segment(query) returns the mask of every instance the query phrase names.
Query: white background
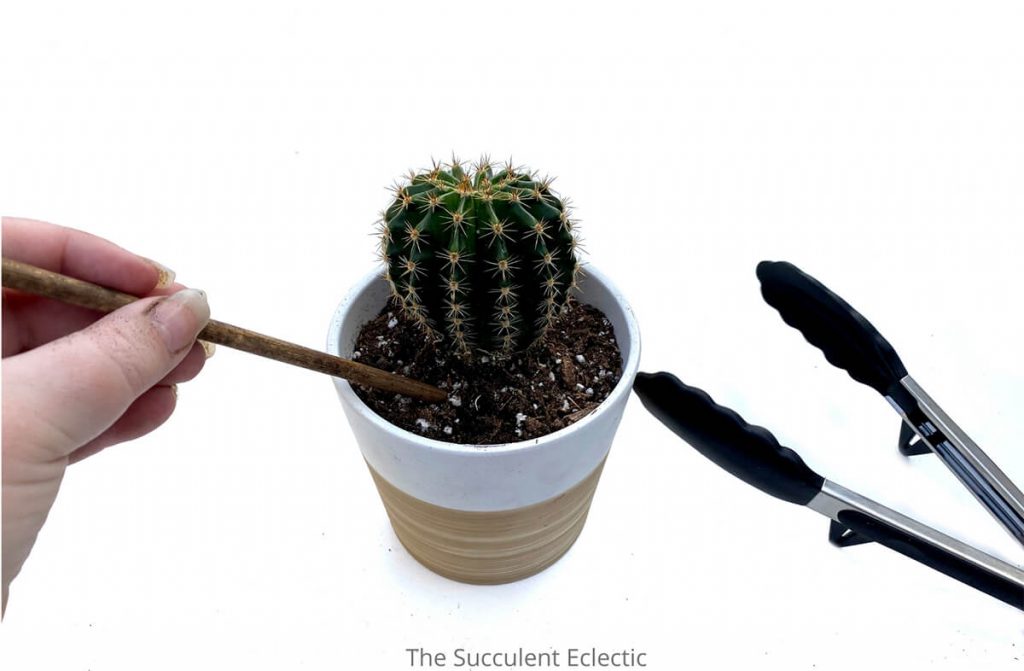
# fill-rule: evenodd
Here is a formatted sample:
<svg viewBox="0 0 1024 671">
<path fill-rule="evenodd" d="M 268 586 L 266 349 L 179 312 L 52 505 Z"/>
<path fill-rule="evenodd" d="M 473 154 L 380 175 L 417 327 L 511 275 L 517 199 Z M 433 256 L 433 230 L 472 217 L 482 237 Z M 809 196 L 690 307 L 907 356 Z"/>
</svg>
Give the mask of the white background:
<svg viewBox="0 0 1024 671">
<path fill-rule="evenodd" d="M 1023 552 L 934 458 L 903 459 L 895 452 L 898 418 L 878 395 L 832 367 L 761 301 L 753 267 L 762 258 L 793 260 L 850 300 L 895 344 L 911 372 L 1018 484 L 1024 484 L 1021 224 L 1024 218 L 1024 11 L 1018 3 L 669 3 L 381 3 L 89 3 L 3 2 L 0 17 L 0 210 L 92 231 L 175 268 L 181 281 L 209 291 L 214 317 L 319 348 L 336 302 L 372 265 L 371 223 L 388 201 L 384 187 L 406 170 L 449 155 L 508 157 L 559 177 L 556 186 L 576 202 L 591 261 L 619 284 L 638 314 L 644 339 L 642 370 L 669 369 L 774 432 L 826 476 L 1020 565 Z M 13 593 L 1 634 L 4 669 L 409 669 L 404 649 L 631 648 L 648 652 L 649 669 L 810 668 L 1022 668 L 1024 620 L 1020 612 L 876 545 L 839 550 L 826 543 L 826 519 L 748 488 L 699 456 L 630 401 L 583 535 L 567 556 L 544 574 L 517 584 L 482 589 L 437 578 L 410 559 L 391 531 L 328 379 L 222 348 L 196 381 L 183 385 L 176 415 L 159 432 L 74 466 Z"/>
</svg>

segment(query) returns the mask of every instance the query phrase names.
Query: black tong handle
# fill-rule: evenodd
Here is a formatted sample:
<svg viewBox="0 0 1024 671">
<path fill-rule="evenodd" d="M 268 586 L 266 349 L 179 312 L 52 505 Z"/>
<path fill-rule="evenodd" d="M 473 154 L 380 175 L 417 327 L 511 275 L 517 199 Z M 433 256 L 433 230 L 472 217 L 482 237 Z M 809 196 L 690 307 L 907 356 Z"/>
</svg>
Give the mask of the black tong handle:
<svg viewBox="0 0 1024 671">
<path fill-rule="evenodd" d="M 824 479 L 808 467 L 796 452 L 781 445 L 767 429 L 749 424 L 734 411 L 716 404 L 707 393 L 697 388 L 687 386 L 672 374 L 663 372 L 651 374 L 642 372 L 637 374 L 633 388 L 647 409 L 664 424 L 707 458 L 737 477 L 771 495 L 792 503 L 806 505 L 821 489 Z"/>
<path fill-rule="evenodd" d="M 764 300 L 778 311 L 785 322 L 802 333 L 808 342 L 820 349 L 831 364 L 847 371 L 853 379 L 871 387 L 883 395 L 889 395 L 894 385 L 907 375 L 907 371 L 893 347 L 864 316 L 817 280 L 790 263 L 763 261 L 756 267 Z"/>
</svg>

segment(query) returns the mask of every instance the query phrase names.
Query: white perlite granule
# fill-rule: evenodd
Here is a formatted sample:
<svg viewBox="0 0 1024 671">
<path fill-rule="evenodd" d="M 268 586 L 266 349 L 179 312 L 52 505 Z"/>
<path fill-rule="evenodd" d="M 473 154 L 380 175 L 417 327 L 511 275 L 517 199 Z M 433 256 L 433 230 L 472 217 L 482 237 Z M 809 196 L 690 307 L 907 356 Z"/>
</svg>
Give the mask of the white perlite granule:
<svg viewBox="0 0 1024 671">
<path fill-rule="evenodd" d="M 423 430 L 427 430 L 430 425 L 426 419 L 422 418 L 418 418 L 415 423 Z"/>
</svg>

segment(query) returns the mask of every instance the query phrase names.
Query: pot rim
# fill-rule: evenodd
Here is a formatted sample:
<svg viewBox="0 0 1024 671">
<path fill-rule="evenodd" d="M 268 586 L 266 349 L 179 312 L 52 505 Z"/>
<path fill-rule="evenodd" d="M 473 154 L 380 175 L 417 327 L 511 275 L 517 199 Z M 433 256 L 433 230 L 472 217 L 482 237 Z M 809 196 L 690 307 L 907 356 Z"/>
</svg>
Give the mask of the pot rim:
<svg viewBox="0 0 1024 671">
<path fill-rule="evenodd" d="M 358 396 L 347 381 L 333 376 L 333 381 L 343 401 L 379 429 L 432 450 L 467 455 L 482 455 L 499 452 L 528 451 L 543 448 L 547 445 L 561 441 L 574 432 L 584 430 L 601 415 L 616 407 L 620 398 L 630 393 L 633 379 L 639 367 L 640 347 L 639 327 L 633 310 L 617 287 L 602 273 L 588 262 L 584 268 L 587 278 L 602 284 L 622 310 L 625 319 L 630 346 L 629 357 L 622 363 L 622 375 L 609 395 L 588 415 L 570 425 L 551 433 L 524 441 L 490 444 L 458 443 L 446 442 L 416 434 L 393 424 L 370 408 Z M 346 295 L 339 303 L 333 315 L 328 334 L 327 351 L 333 355 L 340 356 L 340 333 L 345 318 L 358 297 L 375 281 L 381 281 L 381 270 L 377 269 L 363 277 Z M 622 335 L 616 332 L 616 339 L 622 349 Z"/>
</svg>

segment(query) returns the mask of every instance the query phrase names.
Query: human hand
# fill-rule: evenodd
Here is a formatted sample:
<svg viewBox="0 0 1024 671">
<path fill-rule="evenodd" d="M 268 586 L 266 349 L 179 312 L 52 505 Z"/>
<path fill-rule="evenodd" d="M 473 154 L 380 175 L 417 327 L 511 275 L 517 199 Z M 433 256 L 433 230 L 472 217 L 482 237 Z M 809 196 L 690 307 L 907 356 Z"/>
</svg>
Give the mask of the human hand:
<svg viewBox="0 0 1024 671">
<path fill-rule="evenodd" d="M 142 436 L 166 421 L 176 405 L 176 384 L 191 379 L 201 371 L 207 354 L 195 338 L 210 317 L 205 293 L 173 283 L 173 272 L 100 238 L 79 231 L 26 219 L 2 218 L 3 256 L 145 298 L 101 318 L 95 312 L 11 290 L 3 289 L 2 388 L 2 500 L 2 602 L 5 610 L 10 582 L 20 570 L 55 499 L 66 466 L 114 444 Z"/>
</svg>

